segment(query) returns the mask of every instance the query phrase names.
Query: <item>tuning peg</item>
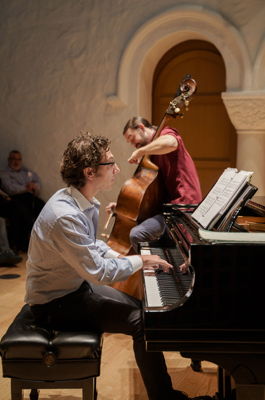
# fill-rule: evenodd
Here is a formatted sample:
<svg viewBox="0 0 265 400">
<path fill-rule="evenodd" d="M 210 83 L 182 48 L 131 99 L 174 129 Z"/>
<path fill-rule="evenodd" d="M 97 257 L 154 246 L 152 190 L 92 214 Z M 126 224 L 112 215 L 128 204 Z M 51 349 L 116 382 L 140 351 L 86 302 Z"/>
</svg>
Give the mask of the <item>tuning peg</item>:
<svg viewBox="0 0 265 400">
<path fill-rule="evenodd" d="M 176 114 L 180 112 L 180 108 L 178 107 L 174 107 L 174 111 Z"/>
</svg>

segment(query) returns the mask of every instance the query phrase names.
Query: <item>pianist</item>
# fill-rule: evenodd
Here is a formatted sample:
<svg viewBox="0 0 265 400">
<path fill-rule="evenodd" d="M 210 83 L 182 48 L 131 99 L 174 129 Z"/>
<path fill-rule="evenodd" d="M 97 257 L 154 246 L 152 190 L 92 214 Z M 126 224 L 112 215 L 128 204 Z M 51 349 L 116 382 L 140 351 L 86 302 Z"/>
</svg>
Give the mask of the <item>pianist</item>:
<svg viewBox="0 0 265 400">
<path fill-rule="evenodd" d="M 96 239 L 99 203 L 94 196 L 99 192 L 111 188 L 119 169 L 109 148 L 109 142 L 107 138 L 85 134 L 72 139 L 64 153 L 61 168 L 61 175 L 68 187 L 57 191 L 46 204 L 34 225 L 31 236 L 27 265 L 26 293 L 25 300 L 30 306 L 38 324 L 62 330 L 67 329 L 87 330 L 91 329 L 103 332 L 128 334 L 133 337 L 135 356 L 150 400 L 184 400 L 189 398 L 182 393 L 174 390 L 161 352 L 146 352 L 145 347 L 141 306 L 139 301 L 107 285 L 116 281 L 123 280 L 142 267 L 155 268 L 159 263 L 166 272 L 172 266 L 157 256 L 136 256 L 121 257 L 103 242 Z"/>
</svg>

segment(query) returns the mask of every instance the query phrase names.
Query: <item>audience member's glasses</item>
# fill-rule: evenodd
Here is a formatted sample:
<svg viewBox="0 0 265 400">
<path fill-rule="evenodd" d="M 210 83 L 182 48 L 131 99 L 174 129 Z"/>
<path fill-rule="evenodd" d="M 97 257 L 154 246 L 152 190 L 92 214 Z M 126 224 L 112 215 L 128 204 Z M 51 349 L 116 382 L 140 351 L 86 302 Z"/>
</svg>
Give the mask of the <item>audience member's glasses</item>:
<svg viewBox="0 0 265 400">
<path fill-rule="evenodd" d="M 10 157 L 9 160 L 13 160 L 20 161 L 23 159 L 21 158 Z"/>
<path fill-rule="evenodd" d="M 112 166 L 116 164 L 116 162 L 114 161 L 110 161 L 112 162 L 108 162 L 98 163 L 98 165 L 112 165 Z"/>
</svg>

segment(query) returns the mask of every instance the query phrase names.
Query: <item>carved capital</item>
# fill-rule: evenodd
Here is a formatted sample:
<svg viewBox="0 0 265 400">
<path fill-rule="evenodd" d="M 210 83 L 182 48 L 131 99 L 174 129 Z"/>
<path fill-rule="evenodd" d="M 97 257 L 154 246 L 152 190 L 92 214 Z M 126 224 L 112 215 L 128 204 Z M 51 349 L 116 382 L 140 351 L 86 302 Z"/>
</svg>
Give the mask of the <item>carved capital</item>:
<svg viewBox="0 0 265 400">
<path fill-rule="evenodd" d="M 258 133 L 265 134 L 265 92 L 263 91 L 257 92 L 252 91 L 248 92 L 222 92 L 222 98 L 226 107 L 229 116 L 231 120 L 238 133 Z"/>
</svg>

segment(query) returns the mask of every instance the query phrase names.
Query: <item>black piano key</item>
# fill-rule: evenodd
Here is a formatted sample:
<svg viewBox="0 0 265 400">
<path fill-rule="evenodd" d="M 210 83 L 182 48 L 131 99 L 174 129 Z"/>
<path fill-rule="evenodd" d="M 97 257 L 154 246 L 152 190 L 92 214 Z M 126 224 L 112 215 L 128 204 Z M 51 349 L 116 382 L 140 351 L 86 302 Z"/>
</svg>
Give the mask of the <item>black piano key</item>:
<svg viewBox="0 0 265 400">
<path fill-rule="evenodd" d="M 173 248 L 150 248 L 151 254 L 159 255 L 161 258 L 166 260 L 173 265 L 173 269 L 168 272 L 163 272 L 162 268 L 158 268 L 156 271 L 156 276 L 158 284 L 160 295 L 161 301 L 163 305 L 169 305 L 173 304 L 181 299 L 187 292 L 190 289 L 192 276 L 188 273 L 184 274 L 180 271 L 178 267 L 183 264 L 184 260 L 181 254 L 177 249 Z"/>
</svg>

